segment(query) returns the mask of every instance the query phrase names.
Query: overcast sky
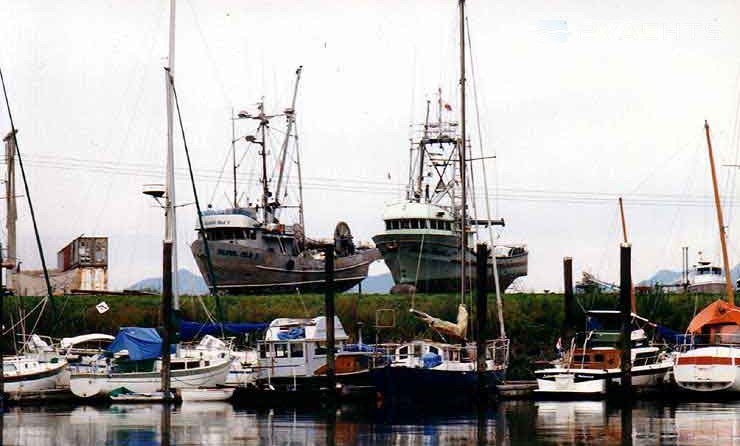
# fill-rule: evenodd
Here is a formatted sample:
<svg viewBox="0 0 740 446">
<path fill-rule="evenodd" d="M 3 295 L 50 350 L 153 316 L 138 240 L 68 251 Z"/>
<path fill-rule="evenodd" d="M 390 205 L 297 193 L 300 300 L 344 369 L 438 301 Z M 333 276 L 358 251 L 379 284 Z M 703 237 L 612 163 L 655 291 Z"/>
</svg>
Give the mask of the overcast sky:
<svg viewBox="0 0 740 446">
<path fill-rule="evenodd" d="M 473 97 L 479 102 L 484 151 L 498 157 L 487 166 L 497 214 L 507 220 L 500 239 L 530 246 L 530 275 L 519 285 L 525 289 L 561 289 L 561 257 L 573 256 L 577 274 L 584 269 L 612 282 L 618 279 L 619 224 L 616 197 L 624 195 L 636 279 L 645 278 L 660 268 L 680 268 L 681 246 L 690 246 L 692 263 L 698 250 L 719 262 L 719 248 L 703 128 L 704 119 L 710 120 L 718 165 L 737 163 L 740 56 L 740 4 L 732 1 L 597 2 L 468 1 L 467 5 L 476 73 L 470 76 L 469 117 L 475 151 L 478 145 Z M 457 5 L 455 1 L 268 1 L 180 0 L 177 7 L 176 80 L 202 201 L 225 207 L 231 184 L 217 181 L 231 144 L 230 108 L 247 108 L 264 97 L 268 111 L 279 111 L 289 105 L 295 69 L 304 66 L 297 108 L 304 174 L 307 231 L 312 237 L 329 236 L 338 220 L 347 220 L 357 239 L 368 240 L 383 227 L 380 217 L 385 204 L 400 198 L 408 163 L 409 124 L 423 120 L 424 102 L 440 89 L 457 114 Z M 56 251 L 79 234 L 110 236 L 110 286 L 120 288 L 160 272 L 163 213 L 139 192 L 144 183 L 162 182 L 166 139 L 163 65 L 167 63 L 168 0 L 0 1 L 0 58 L 48 259 L 55 265 Z M 717 167 L 727 203 L 731 264 L 740 262 L 735 168 Z M 195 236 L 195 209 L 189 205 L 178 210 L 180 266 L 196 270 L 188 245 Z M 20 205 L 19 254 L 27 268 L 39 264 L 26 204 Z M 247 153 L 240 171 L 241 191 L 256 198 L 251 172 L 255 155 Z M 178 176 L 178 203 L 193 202 L 184 169 Z M 180 139 L 176 147 L 178 169 L 186 167 Z M 0 129 L 4 134 L 11 127 L 2 107 Z M 385 267 L 378 263 L 371 273 L 382 273 Z"/>
</svg>

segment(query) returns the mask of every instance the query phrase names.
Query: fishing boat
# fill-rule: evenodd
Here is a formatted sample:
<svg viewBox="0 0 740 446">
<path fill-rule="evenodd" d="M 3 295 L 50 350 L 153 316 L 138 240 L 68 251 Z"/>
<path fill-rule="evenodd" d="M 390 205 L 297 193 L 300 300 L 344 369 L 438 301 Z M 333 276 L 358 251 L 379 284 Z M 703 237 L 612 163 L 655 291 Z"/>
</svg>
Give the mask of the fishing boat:
<svg viewBox="0 0 740 446">
<path fill-rule="evenodd" d="M 621 352 L 619 344 L 621 317 L 618 310 L 592 310 L 587 312 L 588 330 L 576 334 L 569 349 L 565 351 L 563 357 L 555 362 L 554 367 L 535 371 L 538 386 L 536 393 L 565 397 L 570 395 L 593 396 L 604 396 L 610 387 L 621 382 Z M 633 329 L 631 333 L 631 384 L 633 388 L 640 389 L 662 385 L 669 381 L 669 373 L 673 367 L 673 357 L 665 345 L 654 345 L 646 335 L 645 328 L 658 326 L 632 313 Z"/>
<path fill-rule="evenodd" d="M 718 300 L 708 306 L 696 315 L 688 326 L 686 339 L 677 358 L 673 371 L 674 379 L 679 387 L 691 391 L 723 395 L 740 391 L 740 308 L 734 305 L 735 292 L 730 276 L 725 274 L 724 288 L 726 301 Z M 714 163 L 709 124 L 705 121 L 705 129 L 710 167 L 724 271 L 729 271 L 729 259 L 727 250 L 725 228 Z"/>
<path fill-rule="evenodd" d="M 724 293 L 726 281 L 725 276 L 722 268 L 703 258 L 701 252 L 699 252 L 699 260 L 689 274 L 688 292 L 698 293 L 719 294 Z"/>
<path fill-rule="evenodd" d="M 258 385 L 263 388 L 282 390 L 298 390 L 317 389 L 326 385 L 327 361 L 326 352 L 327 344 L 327 321 L 325 315 L 309 319 L 278 318 L 271 322 L 263 340 L 258 341 L 259 360 L 258 365 L 259 376 Z M 339 318 L 335 316 L 334 325 L 335 349 L 335 373 L 338 383 L 342 385 L 369 385 L 369 369 L 373 356 L 373 349 L 368 346 L 347 344 L 348 338 Z"/>
<path fill-rule="evenodd" d="M 97 362 L 91 370 L 87 367 L 81 370 L 73 368 L 70 379 L 70 389 L 77 397 L 86 398 L 106 396 L 115 389 L 125 388 L 132 392 L 142 394 L 159 392 L 162 387 L 162 340 L 156 330 L 152 328 L 125 327 L 121 329 L 115 339 L 108 348 L 106 357 L 103 363 Z M 217 387 L 225 384 L 232 361 L 231 357 L 210 360 L 178 355 L 171 358 L 171 371 L 170 384 L 172 389 L 207 387 Z"/>
<path fill-rule="evenodd" d="M 232 139 L 234 183 L 233 207 L 221 210 L 208 209 L 202 212 L 203 229 L 198 228 L 198 239 L 192 243 L 191 250 L 206 283 L 216 282 L 220 290 L 235 294 L 311 292 L 324 290 L 324 260 L 321 247 L 327 243 L 333 243 L 335 247 L 335 285 L 338 292 L 350 289 L 367 277 L 369 265 L 381 257 L 377 249 L 355 243 L 351 230 L 346 222 L 338 222 L 331 241 L 312 240 L 306 236 L 304 220 L 300 158 L 296 142 L 295 107 L 302 67 L 296 73 L 292 104 L 281 113 L 266 114 L 264 102 L 258 103 L 256 111 L 241 111 L 232 118 L 232 132 L 234 136 L 234 123 L 239 120 L 257 121 L 256 130 L 246 136 Z M 259 201 L 244 203 L 240 199 L 236 188 L 237 178 L 236 149 L 234 145 L 239 140 L 258 148 L 262 187 Z M 272 121 L 283 118 L 286 124 L 282 146 L 277 150 L 271 152 L 269 145 Z M 294 166 L 297 173 L 298 190 L 293 204 L 288 191 L 288 175 Z M 297 209 L 297 222 L 286 225 L 283 211 Z M 203 238 L 208 239 L 214 278 L 210 277 Z M 275 160 L 267 158 L 269 153 L 278 153 Z M 269 176 L 269 166 L 277 166 Z"/>
<path fill-rule="evenodd" d="M 487 219 L 469 218 L 468 209 L 472 170 L 469 165 L 465 112 L 466 89 L 465 60 L 465 0 L 459 0 L 460 64 L 460 134 L 452 131 L 458 125 L 454 123 L 443 125 L 441 117 L 436 125 L 429 125 L 429 102 L 423 142 L 419 147 L 419 167 L 415 193 L 398 209 L 412 213 L 386 214 L 390 231 L 430 231 L 441 238 L 430 237 L 431 251 L 426 250 L 426 234 L 422 232 L 415 249 L 411 248 L 415 260 L 411 272 L 413 280 L 411 313 L 425 323 L 445 341 L 441 343 L 423 339 L 413 340 L 394 349 L 391 363 L 371 369 L 371 377 L 378 394 L 388 403 L 415 404 L 434 401 L 469 403 L 484 391 L 486 398 L 496 392 L 496 385 L 504 379 L 509 359 L 509 340 L 506 336 L 501 295 L 504 289 L 500 282 L 496 250 L 479 243 L 477 253 L 470 247 L 477 238 L 473 228 L 479 225 L 488 226 L 492 245 L 494 239 L 491 227 L 494 223 L 487 208 Z M 500 338 L 483 341 L 484 326 L 479 326 L 475 334 L 478 338 L 476 343 L 468 342 L 468 313 L 466 303 L 469 296 L 468 283 L 475 276 L 481 305 L 485 305 L 487 289 L 495 289 L 500 331 Z M 446 321 L 414 309 L 414 296 L 417 289 L 432 289 L 436 279 L 442 279 L 442 289 L 448 289 L 447 281 L 454 283 L 449 289 L 458 291 L 460 300 L 456 323 Z M 394 256 L 401 258 L 403 246 L 381 234 L 374 239 L 396 279 L 400 269 L 393 272 Z M 426 162 L 431 163 L 440 177 L 432 193 L 423 173 Z M 422 268 L 427 263 L 433 266 L 438 273 L 431 281 Z M 450 206 L 441 207 L 437 205 L 444 197 Z M 479 315 L 488 313 L 484 306 L 478 307 Z M 444 249 L 434 241 L 444 239 Z M 397 250 L 388 256 L 388 247 Z M 522 259 L 526 268 L 526 250 Z M 413 219 L 399 218 L 413 214 Z"/>
</svg>

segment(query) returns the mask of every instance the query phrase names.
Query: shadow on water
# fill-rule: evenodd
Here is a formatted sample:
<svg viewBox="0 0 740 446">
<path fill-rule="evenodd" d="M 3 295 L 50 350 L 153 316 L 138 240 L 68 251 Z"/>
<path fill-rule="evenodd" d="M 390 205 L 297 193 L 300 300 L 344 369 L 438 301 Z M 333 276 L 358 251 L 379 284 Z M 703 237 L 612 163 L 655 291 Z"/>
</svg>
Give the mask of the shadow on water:
<svg viewBox="0 0 740 446">
<path fill-rule="evenodd" d="M 0 427 L 4 427 L 3 445 L 85 444 L 126 445 L 228 444 L 251 445 L 315 444 L 320 445 L 484 445 L 655 444 L 740 444 L 740 402 L 688 403 L 662 402 L 637 402 L 625 413 L 618 404 L 601 401 L 548 402 L 544 401 L 509 401 L 480 410 L 473 408 L 449 408 L 441 401 L 438 405 L 375 408 L 364 406 L 341 405 L 332 410 L 304 408 L 298 409 L 236 408 L 226 403 L 187 403 L 170 408 L 160 405 L 127 405 L 59 407 L 11 407 L 5 414 Z"/>
</svg>

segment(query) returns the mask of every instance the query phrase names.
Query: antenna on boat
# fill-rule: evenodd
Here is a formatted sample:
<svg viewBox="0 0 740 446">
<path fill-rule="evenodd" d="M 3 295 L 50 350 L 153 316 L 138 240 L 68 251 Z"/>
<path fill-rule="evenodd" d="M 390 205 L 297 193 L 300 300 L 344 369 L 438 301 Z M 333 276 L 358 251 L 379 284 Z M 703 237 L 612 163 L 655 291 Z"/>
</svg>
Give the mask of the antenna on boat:
<svg viewBox="0 0 740 446">
<path fill-rule="evenodd" d="M 234 109 L 232 106 L 231 111 L 231 130 L 232 136 L 231 140 L 232 152 L 232 163 L 233 185 L 233 205 L 235 209 L 238 208 L 237 176 L 237 172 L 236 149 L 235 144 L 237 140 L 235 136 L 235 124 Z"/>
<path fill-rule="evenodd" d="M 424 125 L 423 130 L 423 135 L 422 139 L 419 144 L 419 170 L 418 174 L 416 192 L 418 196 L 417 202 L 422 202 L 422 197 L 424 193 L 423 189 L 424 169 L 424 163 L 425 149 L 426 139 L 428 135 L 429 124 L 430 102 L 431 101 L 427 100 L 426 105 L 426 113 Z M 428 197 L 424 200 L 427 201 Z"/>
<path fill-rule="evenodd" d="M 713 190 L 718 222 L 720 240 L 722 252 L 725 277 L 725 284 L 728 303 L 734 306 L 734 291 L 730 275 L 729 262 L 726 243 L 726 235 L 717 181 L 713 154 L 710 135 L 710 127 L 705 119 L 705 131 L 707 143 Z"/>
</svg>

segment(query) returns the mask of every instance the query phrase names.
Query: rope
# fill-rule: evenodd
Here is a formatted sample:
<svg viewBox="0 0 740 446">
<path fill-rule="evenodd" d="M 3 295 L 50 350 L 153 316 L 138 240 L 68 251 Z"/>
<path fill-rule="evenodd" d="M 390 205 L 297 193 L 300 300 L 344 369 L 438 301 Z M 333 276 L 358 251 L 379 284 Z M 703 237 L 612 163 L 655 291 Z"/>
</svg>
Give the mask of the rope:
<svg viewBox="0 0 740 446">
<path fill-rule="evenodd" d="M 24 322 L 39 306 L 43 305 L 45 306 L 46 301 L 49 297 L 44 297 L 33 309 L 24 316 L 20 318 L 17 322 L 13 323 L 10 327 L 1 334 L 6 335 L 13 331 L 16 327 Z"/>
</svg>

